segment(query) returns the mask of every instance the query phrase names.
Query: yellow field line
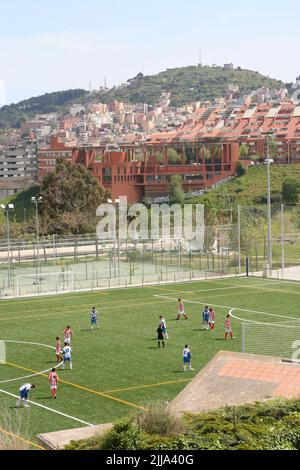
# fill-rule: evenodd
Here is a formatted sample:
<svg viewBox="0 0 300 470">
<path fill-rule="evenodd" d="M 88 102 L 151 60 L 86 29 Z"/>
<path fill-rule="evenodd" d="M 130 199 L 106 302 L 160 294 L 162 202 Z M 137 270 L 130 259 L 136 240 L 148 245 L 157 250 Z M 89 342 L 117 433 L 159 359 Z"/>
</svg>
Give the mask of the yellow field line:
<svg viewBox="0 0 300 470">
<path fill-rule="evenodd" d="M 14 434 L 14 433 L 7 431 L 2 428 L 0 428 L 0 433 L 1 433 L 5 434 L 16 439 L 40 450 L 46 450 L 46 449 L 34 443 L 19 436 Z"/>
<path fill-rule="evenodd" d="M 193 379 L 181 379 L 183 380 L 169 381 L 153 384 L 148 384 L 144 385 L 136 386 L 125 388 L 114 389 L 105 391 L 102 393 L 114 393 L 124 391 L 128 391 L 142 389 L 146 388 L 155 387 L 172 384 L 176 384 L 184 382 L 189 382 Z"/>
<path fill-rule="evenodd" d="M 60 378 L 59 382 L 65 384 L 72 386 L 72 387 L 80 389 L 99 396 L 124 404 L 128 406 L 134 407 L 139 409 L 146 410 L 146 408 L 124 400 L 111 396 L 104 392 L 100 392 L 80 385 L 61 379 Z M 36 374 L 42 376 L 47 377 L 47 375 L 23 366 L 6 361 L 6 365 L 7 364 L 13 367 Z"/>
</svg>

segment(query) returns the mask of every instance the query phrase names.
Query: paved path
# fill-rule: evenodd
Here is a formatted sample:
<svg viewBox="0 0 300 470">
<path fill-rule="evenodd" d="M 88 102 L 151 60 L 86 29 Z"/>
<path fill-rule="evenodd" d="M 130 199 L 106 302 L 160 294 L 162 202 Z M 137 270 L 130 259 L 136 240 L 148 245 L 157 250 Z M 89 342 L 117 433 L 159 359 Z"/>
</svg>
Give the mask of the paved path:
<svg viewBox="0 0 300 470">
<path fill-rule="evenodd" d="M 220 351 L 168 406 L 176 415 L 185 412 L 202 412 L 228 406 L 247 404 L 265 400 L 269 398 L 293 398 L 300 397 L 300 364 L 283 363 L 280 358 L 250 354 L 227 352 Z"/>
</svg>

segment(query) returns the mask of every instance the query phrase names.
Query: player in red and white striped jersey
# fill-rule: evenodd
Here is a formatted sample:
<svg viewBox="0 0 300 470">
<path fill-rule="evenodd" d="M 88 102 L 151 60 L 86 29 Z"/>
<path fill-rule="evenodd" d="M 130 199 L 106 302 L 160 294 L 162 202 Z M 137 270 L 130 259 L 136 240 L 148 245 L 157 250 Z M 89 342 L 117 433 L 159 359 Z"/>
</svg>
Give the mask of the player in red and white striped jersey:
<svg viewBox="0 0 300 470">
<path fill-rule="evenodd" d="M 48 380 L 53 398 L 56 399 L 57 397 L 57 392 L 58 380 L 58 375 L 55 368 L 53 368 L 49 375 Z"/>
<path fill-rule="evenodd" d="M 67 326 L 64 330 L 64 343 L 67 343 L 69 345 L 71 344 L 71 340 L 73 336 L 73 332 L 70 326 Z"/>
</svg>

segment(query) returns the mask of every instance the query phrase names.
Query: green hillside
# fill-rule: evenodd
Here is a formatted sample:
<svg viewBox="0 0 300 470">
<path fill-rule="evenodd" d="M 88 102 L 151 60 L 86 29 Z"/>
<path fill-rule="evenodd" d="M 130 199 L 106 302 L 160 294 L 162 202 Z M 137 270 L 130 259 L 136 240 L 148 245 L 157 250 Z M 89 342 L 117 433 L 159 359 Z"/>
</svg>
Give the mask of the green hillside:
<svg viewBox="0 0 300 470">
<path fill-rule="evenodd" d="M 284 84 L 280 81 L 265 77 L 257 72 L 241 69 L 226 70 L 222 67 L 212 67 L 206 66 L 202 67 L 192 66 L 179 68 L 169 69 L 156 75 L 146 76 L 139 74 L 128 82 L 130 86 L 123 88 L 113 89 L 106 93 L 98 95 L 100 100 L 105 102 L 109 102 L 113 99 L 135 103 L 142 102 L 153 104 L 157 101 L 163 92 L 168 92 L 172 93 L 171 100 L 172 105 L 180 105 L 194 101 L 212 100 L 217 97 L 222 96 L 228 91 L 228 84 L 234 84 L 239 86 L 239 90 L 238 95 L 241 96 L 263 86 L 268 87 L 280 87 Z"/>
<path fill-rule="evenodd" d="M 240 205 L 245 206 L 252 206 L 266 203 L 267 189 L 267 167 L 264 165 L 259 165 L 249 169 L 247 173 L 243 176 L 235 179 L 210 191 L 204 195 L 190 199 L 191 202 L 200 202 L 218 208 Z M 288 165 L 270 165 L 272 204 L 281 204 L 281 192 L 283 182 L 288 178 L 296 178 L 300 180 L 300 165 L 296 164 Z"/>
<path fill-rule="evenodd" d="M 128 80 L 126 87 L 114 87 L 109 90 L 91 94 L 84 90 L 70 90 L 46 94 L 41 96 L 22 101 L 16 104 L 5 106 L 0 109 L 0 129 L 19 127 L 23 119 L 31 118 L 36 114 L 54 112 L 64 112 L 66 108 L 76 102 L 85 104 L 95 101 L 109 103 L 115 99 L 126 102 L 135 103 L 147 103 L 151 105 L 156 104 L 163 92 L 171 92 L 171 104 L 176 106 L 195 101 L 201 101 L 212 100 L 217 97 L 222 96 L 227 92 L 229 83 L 240 86 L 237 96 L 241 96 L 263 86 L 272 88 L 284 86 L 281 81 L 271 79 L 253 71 L 240 69 L 226 70 L 221 67 L 205 67 L 190 66 L 170 69 L 154 75 L 146 76 L 139 74 L 133 79 Z"/>
<path fill-rule="evenodd" d="M 64 111 L 64 106 L 71 104 L 88 93 L 87 91 L 80 89 L 76 90 L 71 90 L 49 93 L 22 101 L 16 104 L 13 104 L 0 108 L 0 129 L 7 129 L 20 127 L 21 122 L 38 114 Z"/>
</svg>

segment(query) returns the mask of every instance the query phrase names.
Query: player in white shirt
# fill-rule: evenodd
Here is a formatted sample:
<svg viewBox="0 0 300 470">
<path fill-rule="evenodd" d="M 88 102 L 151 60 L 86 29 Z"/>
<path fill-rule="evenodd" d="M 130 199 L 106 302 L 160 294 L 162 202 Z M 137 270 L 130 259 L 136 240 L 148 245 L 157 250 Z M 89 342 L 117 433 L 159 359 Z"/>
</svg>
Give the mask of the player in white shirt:
<svg viewBox="0 0 300 470">
<path fill-rule="evenodd" d="M 160 322 L 160 326 L 162 330 L 164 336 L 167 340 L 169 337 L 167 330 L 166 323 L 166 322 L 163 316 L 159 316 Z"/>
<path fill-rule="evenodd" d="M 65 369 L 65 366 L 66 362 L 69 362 L 70 369 L 72 369 L 72 360 L 71 356 L 72 350 L 70 346 L 66 343 L 65 344 L 63 350 L 63 362 L 62 369 Z"/>
<path fill-rule="evenodd" d="M 16 405 L 17 406 L 21 406 L 19 405 L 24 404 L 25 407 L 28 407 L 27 401 L 29 393 L 29 391 L 35 388 L 35 385 L 31 384 L 23 384 L 19 389 L 19 393 L 20 397 L 17 402 Z"/>
<path fill-rule="evenodd" d="M 190 349 L 188 345 L 185 345 L 184 349 L 183 350 L 183 354 L 184 372 L 188 371 L 193 371 L 192 367 L 191 366 L 191 353 Z"/>
</svg>

